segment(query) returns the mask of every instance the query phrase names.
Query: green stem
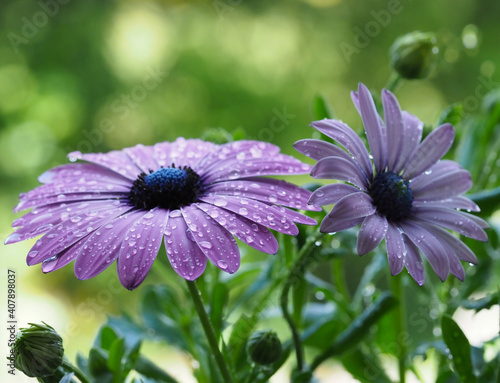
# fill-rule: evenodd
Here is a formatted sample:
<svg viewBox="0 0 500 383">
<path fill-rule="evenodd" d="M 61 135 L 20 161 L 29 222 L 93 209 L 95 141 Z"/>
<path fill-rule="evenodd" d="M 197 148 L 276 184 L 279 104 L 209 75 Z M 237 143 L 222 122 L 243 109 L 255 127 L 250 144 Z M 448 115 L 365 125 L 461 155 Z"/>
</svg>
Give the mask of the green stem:
<svg viewBox="0 0 500 383">
<path fill-rule="evenodd" d="M 393 93 L 395 93 L 397 90 L 400 84 L 401 78 L 398 73 L 397 73 L 393 71 L 390 76 L 389 80 L 386 85 L 385 88 Z"/>
<path fill-rule="evenodd" d="M 206 336 L 210 347 L 215 358 L 225 383 L 232 383 L 233 381 L 229 368 L 219 348 L 214 329 L 205 310 L 198 287 L 195 281 L 190 281 L 186 280 L 196 311 L 199 317 Z"/>
<path fill-rule="evenodd" d="M 310 256 L 315 246 L 315 242 L 322 236 L 325 235 L 322 233 L 318 233 L 313 237 L 309 237 L 306 242 L 300 250 L 298 257 L 290 271 L 284 283 L 280 301 L 280 304 L 283 315 L 291 331 L 296 354 L 297 366 L 298 371 L 302 371 L 304 367 L 304 355 L 302 343 L 299 332 L 291 315 L 288 310 L 288 296 L 291 288 L 296 281 L 297 278 L 302 278 L 306 268 L 311 259 Z"/>
<path fill-rule="evenodd" d="M 78 379 L 83 383 L 91 383 L 90 379 L 77 367 L 65 360 L 64 359 L 61 368 L 62 366 L 65 370 L 73 372 Z"/>
<path fill-rule="evenodd" d="M 406 316 L 405 303 L 404 290 L 402 285 L 403 283 L 403 275 L 391 276 L 391 288 L 393 293 L 399 302 L 394 313 L 395 317 L 396 333 L 396 337 L 401 340 L 398 358 L 399 374 L 400 383 L 405 383 L 406 367 L 406 350 L 405 337 L 401 336 L 406 330 Z"/>
</svg>

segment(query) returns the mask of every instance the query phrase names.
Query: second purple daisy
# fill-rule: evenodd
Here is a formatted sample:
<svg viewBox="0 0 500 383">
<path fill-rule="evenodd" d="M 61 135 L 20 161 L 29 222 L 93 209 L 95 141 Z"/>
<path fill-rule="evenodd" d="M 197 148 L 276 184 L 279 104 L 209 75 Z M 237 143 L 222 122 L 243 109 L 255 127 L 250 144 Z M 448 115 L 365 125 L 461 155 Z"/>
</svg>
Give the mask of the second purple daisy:
<svg viewBox="0 0 500 383">
<path fill-rule="evenodd" d="M 340 121 L 327 119 L 313 122 L 312 126 L 338 143 L 341 147 L 320 140 L 306 139 L 296 142 L 294 146 L 300 152 L 318 161 L 311 171 L 311 176 L 320 179 L 334 179 L 344 181 L 349 184 L 332 184 L 321 187 L 314 192 L 309 202 L 318 205 L 336 204 L 332 210 L 321 223 L 321 232 L 334 233 L 361 224 L 357 245 L 358 254 L 363 255 L 374 250 L 385 237 L 391 275 L 399 274 L 404 266 L 420 286 L 426 281 L 420 252 L 425 256 L 440 279 L 444 281 L 451 274 L 464 281 L 465 272 L 460 260 L 477 264 L 477 258 L 469 248 L 446 229 L 450 229 L 468 237 L 482 241 L 488 241 L 484 228 L 489 227 L 485 221 L 467 212 L 480 210 L 475 203 L 462 195 L 472 187 L 471 175 L 455 162 L 441 159 L 450 148 L 454 139 L 454 128 L 449 124 L 440 125 L 422 141 L 423 123 L 412 114 L 401 110 L 397 100 L 391 92 L 383 89 L 382 96 L 385 123 L 378 114 L 372 97 L 367 87 L 360 83 L 358 92 L 352 92 L 352 99 L 362 118 L 370 148 L 371 155 L 355 132 L 347 125 Z"/>
</svg>

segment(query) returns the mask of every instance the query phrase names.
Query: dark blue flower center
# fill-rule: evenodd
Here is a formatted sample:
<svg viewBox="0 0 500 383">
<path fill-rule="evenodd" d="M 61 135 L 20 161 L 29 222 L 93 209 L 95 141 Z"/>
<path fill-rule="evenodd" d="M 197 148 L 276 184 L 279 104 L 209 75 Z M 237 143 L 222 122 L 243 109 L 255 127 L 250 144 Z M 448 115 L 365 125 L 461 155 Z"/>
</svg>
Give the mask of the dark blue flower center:
<svg viewBox="0 0 500 383">
<path fill-rule="evenodd" d="M 131 203 L 138 208 L 151 209 L 158 206 L 168 209 L 175 209 L 196 202 L 201 191 L 201 184 L 199 175 L 189 167 L 182 167 L 176 168 L 174 164 L 167 168 L 161 168 L 156 171 L 149 170 L 151 174 L 141 173 L 135 181 L 128 196 Z"/>
<path fill-rule="evenodd" d="M 410 215 L 413 199 L 413 195 L 408 181 L 405 180 L 394 172 L 389 171 L 382 173 L 378 173 L 375 177 L 369 189 L 369 193 L 373 200 L 378 212 L 387 217 L 387 219 L 395 222 L 400 221 L 406 218 Z"/>
</svg>

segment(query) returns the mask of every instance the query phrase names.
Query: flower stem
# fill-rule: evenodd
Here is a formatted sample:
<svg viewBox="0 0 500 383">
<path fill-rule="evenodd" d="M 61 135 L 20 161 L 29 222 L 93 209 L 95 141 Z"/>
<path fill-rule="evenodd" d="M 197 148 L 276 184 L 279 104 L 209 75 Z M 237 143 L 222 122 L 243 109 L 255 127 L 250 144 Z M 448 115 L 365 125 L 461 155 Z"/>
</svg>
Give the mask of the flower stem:
<svg viewBox="0 0 500 383">
<path fill-rule="evenodd" d="M 392 72 L 390 77 L 389 80 L 385 86 L 385 88 L 393 93 L 395 93 L 397 90 L 400 84 L 401 78 L 399 74 L 395 72 Z"/>
<path fill-rule="evenodd" d="M 198 287 L 195 281 L 190 281 L 186 280 L 196 311 L 199 317 L 206 336 L 210 347 L 217 363 L 220 371 L 225 383 L 232 383 L 233 381 L 229 368 L 219 348 L 214 329 L 205 310 Z"/>
<path fill-rule="evenodd" d="M 62 366 L 65 370 L 73 372 L 78 379 L 83 383 L 91 383 L 90 379 L 77 367 L 72 364 L 66 360 L 63 360 Z"/>
<path fill-rule="evenodd" d="M 395 314 L 396 336 L 400 343 L 398 359 L 399 375 L 400 383 L 405 383 L 406 363 L 406 346 L 405 341 L 406 337 L 402 335 L 406 330 L 406 315 L 403 284 L 403 275 L 391 276 L 391 286 L 393 293 L 400 303 L 396 306 Z"/>
<path fill-rule="evenodd" d="M 290 328 L 291 331 L 296 354 L 297 366 L 298 371 L 302 371 L 304 367 L 304 355 L 302 343 L 299 332 L 291 315 L 288 310 L 288 297 L 290 289 L 297 280 L 303 277 L 306 268 L 311 259 L 310 255 L 315 246 L 315 242 L 322 236 L 325 234 L 319 233 L 314 236 L 308 238 L 306 242 L 300 250 L 298 257 L 291 269 L 285 281 L 281 296 L 280 304 L 283 315 Z"/>
</svg>

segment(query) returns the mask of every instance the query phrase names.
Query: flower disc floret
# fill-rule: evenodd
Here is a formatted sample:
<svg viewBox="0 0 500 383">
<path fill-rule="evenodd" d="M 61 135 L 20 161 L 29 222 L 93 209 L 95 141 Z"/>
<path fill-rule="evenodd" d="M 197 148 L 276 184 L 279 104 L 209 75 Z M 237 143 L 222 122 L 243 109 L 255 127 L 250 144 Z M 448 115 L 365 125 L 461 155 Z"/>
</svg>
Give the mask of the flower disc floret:
<svg viewBox="0 0 500 383">
<path fill-rule="evenodd" d="M 400 221 L 409 217 L 411 210 L 413 199 L 413 194 L 409 182 L 405 180 L 394 172 L 388 171 L 389 172 L 378 173 L 375 177 L 369 189 L 369 193 L 378 212 L 383 215 L 389 220 L 396 222 Z"/>
</svg>

